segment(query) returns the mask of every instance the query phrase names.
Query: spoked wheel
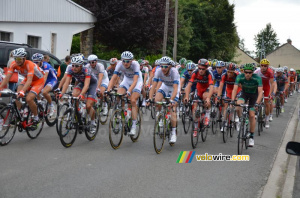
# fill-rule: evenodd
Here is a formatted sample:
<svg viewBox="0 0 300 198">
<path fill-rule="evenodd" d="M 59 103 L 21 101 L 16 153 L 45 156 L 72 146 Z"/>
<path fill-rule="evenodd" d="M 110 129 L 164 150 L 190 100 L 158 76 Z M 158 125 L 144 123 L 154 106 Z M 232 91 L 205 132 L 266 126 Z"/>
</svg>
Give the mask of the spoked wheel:
<svg viewBox="0 0 300 198">
<path fill-rule="evenodd" d="M 215 128 L 212 130 L 215 130 L 215 134 L 221 131 L 222 124 L 222 120 L 220 108 L 218 107 L 215 108 L 216 113 L 216 117 L 215 122 L 216 122 L 213 127 Z"/>
<path fill-rule="evenodd" d="M 10 107 L 3 107 L 0 111 L 0 118 L 2 121 L 2 126 L 0 126 L 1 130 L 0 131 L 0 145 L 3 146 L 7 145 L 13 138 L 16 132 L 17 120 L 14 116 L 13 109 Z"/>
<path fill-rule="evenodd" d="M 228 114 L 226 120 L 227 121 L 223 121 L 223 142 L 226 143 L 228 138 L 228 134 L 230 133 L 230 122 Z"/>
<path fill-rule="evenodd" d="M 164 116 L 161 114 L 160 114 L 155 121 L 155 126 L 153 136 L 153 140 L 154 148 L 156 153 L 159 154 L 162 152 L 164 144 L 166 133 L 166 126 L 164 122 Z"/>
<path fill-rule="evenodd" d="M 236 122 L 231 120 L 230 125 L 230 137 L 233 137 L 234 131 L 235 133 L 237 123 Z M 236 111 L 234 111 L 234 112 L 233 116 L 234 114 L 233 119 L 237 118 L 236 117 Z"/>
<path fill-rule="evenodd" d="M 214 107 L 212 107 L 211 116 L 211 130 L 213 134 L 216 134 L 217 132 L 217 120 L 216 122 L 217 118 L 217 112 L 218 108 Z"/>
<path fill-rule="evenodd" d="M 248 130 L 248 125 L 246 125 L 244 129 L 244 145 L 246 149 L 248 149 L 249 143 L 249 138 L 246 137 L 246 135 L 249 131 Z"/>
<path fill-rule="evenodd" d="M 137 141 L 139 137 L 141 132 L 142 119 L 141 112 L 142 114 L 141 110 L 138 110 L 136 125 L 136 132 L 135 136 L 130 136 L 131 140 L 134 142 L 136 142 Z"/>
<path fill-rule="evenodd" d="M 110 103 L 105 102 L 101 102 L 100 105 L 102 106 L 98 106 L 97 111 L 99 116 L 99 120 L 102 125 L 104 125 L 107 121 L 109 116 L 110 108 Z M 105 112 L 104 108 L 106 107 L 107 108 L 107 112 Z"/>
<path fill-rule="evenodd" d="M 54 106 L 54 110 L 52 115 L 50 115 L 50 110 L 49 105 L 46 105 L 46 108 L 45 112 L 46 112 L 45 116 L 45 120 L 48 126 L 50 127 L 55 125 L 57 121 L 58 116 L 57 107 L 57 103 L 54 101 L 52 101 L 52 105 Z"/>
<path fill-rule="evenodd" d="M 61 120 L 64 114 L 69 106 L 67 103 L 63 103 L 65 104 L 58 105 L 57 108 L 57 117 L 56 128 L 58 134 L 59 132 L 61 122 Z"/>
<path fill-rule="evenodd" d="M 278 99 L 276 99 L 276 117 L 278 117 L 280 113 L 281 109 L 280 108 L 281 103 L 280 105 L 280 100 Z"/>
<path fill-rule="evenodd" d="M 155 120 L 156 115 L 154 114 L 156 114 L 155 105 L 151 104 L 153 105 L 150 105 L 151 116 L 153 120 L 154 118 Z"/>
<path fill-rule="evenodd" d="M 194 131 L 191 132 L 191 142 L 193 149 L 195 149 L 198 143 L 199 135 L 200 132 L 201 134 L 199 125 L 198 123 L 198 128 L 197 133 L 194 133 Z"/>
<path fill-rule="evenodd" d="M 118 149 L 120 146 L 122 142 L 123 138 L 125 123 L 124 118 L 122 118 L 122 111 L 119 109 L 118 109 L 114 111 L 110 119 L 109 126 L 109 140 L 111 145 L 113 149 Z"/>
<path fill-rule="evenodd" d="M 183 126 L 185 134 L 187 134 L 191 126 L 192 122 L 192 120 L 190 116 L 190 107 L 188 106 L 184 106 L 182 110 L 183 110 L 182 119 Z"/>
<path fill-rule="evenodd" d="M 243 138 L 244 126 L 244 122 L 242 122 L 240 128 L 238 136 L 238 155 L 241 155 L 243 152 L 244 142 L 245 142 Z"/>
<path fill-rule="evenodd" d="M 209 127 L 208 127 L 210 124 L 210 122 L 208 126 L 204 126 L 204 115 L 205 114 L 201 115 L 201 125 L 203 126 L 201 130 L 201 136 L 202 142 L 205 142 L 206 140 Z M 200 128 L 200 126 L 197 127 Z"/>
<path fill-rule="evenodd" d="M 42 105 L 41 104 L 37 104 L 38 115 L 39 119 L 38 124 L 35 126 L 33 125 L 34 121 L 34 116 L 30 109 L 28 109 L 29 113 L 28 111 L 27 123 L 28 127 L 26 129 L 27 134 L 29 138 L 34 139 L 38 137 L 41 132 L 43 128 L 44 122 L 44 110 Z"/>
<path fill-rule="evenodd" d="M 263 120 L 262 113 L 262 109 L 260 106 L 259 110 L 257 118 L 258 117 L 257 121 L 258 119 L 257 123 L 258 127 L 258 135 L 260 136 L 261 133 L 263 129 L 262 130 L 263 124 L 262 125 Z"/>
<path fill-rule="evenodd" d="M 71 109 L 67 109 L 63 114 L 63 116 L 61 117 L 58 134 L 59 134 L 60 140 L 63 146 L 67 148 L 72 146 L 76 138 L 78 130 L 78 126 L 77 121 L 75 118 L 75 112 Z"/>
</svg>

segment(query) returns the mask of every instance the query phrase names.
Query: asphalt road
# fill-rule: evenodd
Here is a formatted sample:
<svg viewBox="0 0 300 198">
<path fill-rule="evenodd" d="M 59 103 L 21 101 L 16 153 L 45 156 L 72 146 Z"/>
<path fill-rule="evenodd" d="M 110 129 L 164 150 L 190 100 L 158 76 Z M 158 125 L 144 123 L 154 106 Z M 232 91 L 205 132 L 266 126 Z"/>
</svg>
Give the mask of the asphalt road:
<svg viewBox="0 0 300 198">
<path fill-rule="evenodd" d="M 154 122 L 149 118 L 150 112 L 144 118 L 142 134 L 138 142 L 132 143 L 129 137 L 124 137 L 123 143 L 118 150 L 112 149 L 109 143 L 108 134 L 108 125 L 101 126 L 100 130 L 95 140 L 89 143 L 84 134 L 78 136 L 73 146 L 67 149 L 62 146 L 54 127 L 50 128 L 47 125 L 36 140 L 30 140 L 25 133 L 16 132 L 15 137 L 9 145 L 0 148 L 0 198 L 7 198 L 14 197 L 31 198 L 36 197 L 40 198 L 83 197 L 202 197 L 213 197 L 232 198 L 239 197 L 248 198 L 257 197 L 266 182 L 270 169 L 284 132 L 295 108 L 297 96 L 293 95 L 285 106 L 285 113 L 281 114 L 279 118 L 274 118 L 270 129 L 264 131 L 261 136 L 255 135 L 255 147 L 247 149 L 244 154 L 250 154 L 250 162 L 199 162 L 194 158 L 190 164 L 176 163 L 180 151 L 192 151 L 190 134 L 185 135 L 180 123 L 177 143 L 172 148 L 166 143 L 162 154 L 156 154 L 153 147 L 152 133 Z M 218 155 L 220 153 L 231 155 L 237 155 L 237 133 L 224 145 L 221 134 L 214 135 L 210 132 L 205 143 L 200 142 L 195 150 L 197 155 L 206 153 Z"/>
</svg>

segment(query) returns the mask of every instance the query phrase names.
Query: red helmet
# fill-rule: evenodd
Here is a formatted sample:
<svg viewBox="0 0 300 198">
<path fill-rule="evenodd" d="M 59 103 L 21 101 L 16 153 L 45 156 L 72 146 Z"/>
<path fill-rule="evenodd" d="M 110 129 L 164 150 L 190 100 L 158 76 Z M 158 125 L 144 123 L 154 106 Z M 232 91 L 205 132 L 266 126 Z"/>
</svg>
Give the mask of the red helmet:
<svg viewBox="0 0 300 198">
<path fill-rule="evenodd" d="M 230 63 L 227 68 L 229 70 L 235 70 L 236 69 L 236 65 L 234 63 Z"/>
<path fill-rule="evenodd" d="M 198 65 L 208 67 L 209 65 L 209 63 L 207 59 L 201 59 L 198 61 Z"/>
</svg>

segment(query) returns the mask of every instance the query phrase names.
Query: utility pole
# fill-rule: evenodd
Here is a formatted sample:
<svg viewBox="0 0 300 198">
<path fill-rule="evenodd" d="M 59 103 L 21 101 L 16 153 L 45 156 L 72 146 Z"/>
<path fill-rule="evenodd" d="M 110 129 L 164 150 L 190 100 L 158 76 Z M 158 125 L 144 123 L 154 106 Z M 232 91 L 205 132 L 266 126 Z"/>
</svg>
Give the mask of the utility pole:
<svg viewBox="0 0 300 198">
<path fill-rule="evenodd" d="M 164 31 L 163 46 L 163 56 L 166 56 L 167 39 L 168 29 L 168 24 L 169 8 L 169 0 L 166 0 L 166 4 L 165 15 L 165 20 Z"/>
<path fill-rule="evenodd" d="M 178 12 L 178 0 L 175 0 L 175 15 L 174 30 L 174 39 L 173 54 L 173 59 L 176 63 L 177 55 L 177 28 Z"/>
<path fill-rule="evenodd" d="M 262 41 L 260 53 L 260 62 L 264 57 L 265 59 L 265 50 L 264 43 L 263 34 L 262 37 Z"/>
</svg>

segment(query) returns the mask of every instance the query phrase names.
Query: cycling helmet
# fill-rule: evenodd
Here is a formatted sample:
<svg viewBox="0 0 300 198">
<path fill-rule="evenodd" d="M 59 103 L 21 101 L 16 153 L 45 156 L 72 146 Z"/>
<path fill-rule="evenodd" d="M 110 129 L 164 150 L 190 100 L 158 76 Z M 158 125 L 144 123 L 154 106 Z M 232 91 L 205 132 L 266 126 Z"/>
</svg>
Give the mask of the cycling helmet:
<svg viewBox="0 0 300 198">
<path fill-rule="evenodd" d="M 223 61 L 217 61 L 215 65 L 217 67 L 222 67 L 221 62 Z"/>
<path fill-rule="evenodd" d="M 283 67 L 284 71 L 287 71 L 289 69 L 287 68 L 289 67 L 285 66 Z"/>
<path fill-rule="evenodd" d="M 118 60 L 117 58 L 111 58 L 110 60 L 110 64 L 116 64 Z"/>
<path fill-rule="evenodd" d="M 138 62 L 140 65 L 143 61 L 143 59 L 139 59 Z"/>
<path fill-rule="evenodd" d="M 132 60 L 134 58 L 133 54 L 129 51 L 124 51 L 121 55 L 121 59 L 127 59 Z"/>
<path fill-rule="evenodd" d="M 88 56 L 88 61 L 97 61 L 98 57 L 96 55 L 92 54 L 93 55 Z"/>
<path fill-rule="evenodd" d="M 185 58 L 181 58 L 179 61 L 180 65 L 186 64 L 187 60 Z"/>
<path fill-rule="evenodd" d="M 148 60 L 144 60 L 144 64 L 148 65 L 149 63 L 149 61 Z"/>
<path fill-rule="evenodd" d="M 160 59 L 158 59 L 155 61 L 155 65 L 159 65 L 160 63 Z"/>
<path fill-rule="evenodd" d="M 82 56 L 74 56 L 73 58 L 72 56 L 71 63 L 77 65 L 81 65 L 85 62 L 84 61 Z"/>
<path fill-rule="evenodd" d="M 194 63 L 187 63 L 186 65 L 186 69 L 189 70 L 194 70 Z"/>
<path fill-rule="evenodd" d="M 12 54 L 14 58 L 15 57 L 26 57 L 27 53 L 24 48 L 20 48 L 13 50 Z"/>
<path fill-rule="evenodd" d="M 292 72 L 296 71 L 292 68 L 289 70 Z"/>
<path fill-rule="evenodd" d="M 241 65 L 240 68 L 242 71 L 244 69 L 244 65 Z"/>
<path fill-rule="evenodd" d="M 176 63 L 172 60 L 171 59 L 170 63 L 172 66 L 173 67 L 177 66 L 176 65 Z"/>
<path fill-rule="evenodd" d="M 208 61 L 206 60 L 208 59 L 201 59 L 198 61 L 198 65 L 208 67 L 209 65 Z"/>
<path fill-rule="evenodd" d="M 163 65 L 163 64 L 166 65 L 171 65 L 171 61 L 172 61 L 170 57 L 166 56 L 162 57 L 160 60 L 160 64 Z"/>
<path fill-rule="evenodd" d="M 226 68 L 229 70 L 235 70 L 236 69 L 236 65 L 233 63 L 229 63 L 228 67 Z"/>
<path fill-rule="evenodd" d="M 34 53 L 36 54 L 33 54 L 31 59 L 33 60 L 31 61 L 43 61 L 44 57 L 43 54 L 38 53 Z"/>
<path fill-rule="evenodd" d="M 269 65 L 270 64 L 269 60 L 265 59 L 262 59 L 260 63 L 262 65 Z"/>
<path fill-rule="evenodd" d="M 278 72 L 282 72 L 283 73 L 284 72 L 284 68 L 280 67 L 279 69 L 278 67 L 276 71 Z"/>
<path fill-rule="evenodd" d="M 244 65 L 244 70 L 250 70 L 254 71 L 255 68 L 254 67 L 252 63 L 248 63 Z"/>
</svg>

